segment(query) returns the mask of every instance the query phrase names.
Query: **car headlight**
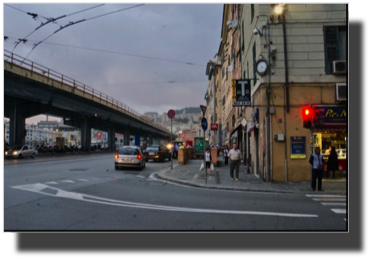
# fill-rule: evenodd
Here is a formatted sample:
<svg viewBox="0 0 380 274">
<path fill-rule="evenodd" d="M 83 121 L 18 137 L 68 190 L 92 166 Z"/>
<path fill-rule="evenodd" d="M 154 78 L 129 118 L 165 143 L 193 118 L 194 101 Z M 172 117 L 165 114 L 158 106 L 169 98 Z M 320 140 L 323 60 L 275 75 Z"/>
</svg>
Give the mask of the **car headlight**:
<svg viewBox="0 0 380 274">
<path fill-rule="evenodd" d="M 17 155 L 18 153 L 16 150 L 14 153 L 13 151 L 13 155 Z"/>
<path fill-rule="evenodd" d="M 7 153 L 9 152 L 5 152 L 5 155 L 9 154 Z"/>
</svg>

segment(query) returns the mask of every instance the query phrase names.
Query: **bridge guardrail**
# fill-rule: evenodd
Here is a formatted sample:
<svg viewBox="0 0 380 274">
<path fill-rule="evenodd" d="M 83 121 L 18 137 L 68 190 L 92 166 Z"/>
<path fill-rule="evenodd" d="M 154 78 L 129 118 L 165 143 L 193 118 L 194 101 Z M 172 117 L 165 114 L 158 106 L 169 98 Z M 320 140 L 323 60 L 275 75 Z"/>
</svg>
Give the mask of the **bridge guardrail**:
<svg viewBox="0 0 380 274">
<path fill-rule="evenodd" d="M 95 96 L 99 99 L 110 103 L 114 106 L 116 106 L 133 117 L 143 121 L 148 124 L 152 126 L 160 129 L 170 134 L 170 132 L 165 128 L 157 124 L 154 124 L 149 117 L 141 114 L 135 110 L 126 105 L 110 96 L 107 95 L 78 81 L 46 67 L 23 57 L 13 53 L 7 50 L 4 50 L 4 60 L 8 62 L 9 58 L 11 63 L 28 69 L 32 71 L 48 77 L 48 79 L 53 79 L 59 81 L 63 84 L 66 84 L 74 88 L 90 95 Z M 16 64 L 16 62 L 20 64 Z"/>
</svg>

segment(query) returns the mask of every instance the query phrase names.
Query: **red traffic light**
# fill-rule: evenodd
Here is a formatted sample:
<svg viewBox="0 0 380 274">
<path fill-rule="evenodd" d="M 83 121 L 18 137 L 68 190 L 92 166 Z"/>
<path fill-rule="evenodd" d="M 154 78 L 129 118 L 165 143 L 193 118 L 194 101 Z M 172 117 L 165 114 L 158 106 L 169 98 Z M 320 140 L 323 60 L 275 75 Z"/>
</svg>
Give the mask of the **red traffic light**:
<svg viewBox="0 0 380 274">
<path fill-rule="evenodd" d="M 310 128 L 312 124 L 313 110 L 311 107 L 307 106 L 308 107 L 303 107 L 302 111 L 303 123 L 303 127 L 306 128 Z"/>
</svg>

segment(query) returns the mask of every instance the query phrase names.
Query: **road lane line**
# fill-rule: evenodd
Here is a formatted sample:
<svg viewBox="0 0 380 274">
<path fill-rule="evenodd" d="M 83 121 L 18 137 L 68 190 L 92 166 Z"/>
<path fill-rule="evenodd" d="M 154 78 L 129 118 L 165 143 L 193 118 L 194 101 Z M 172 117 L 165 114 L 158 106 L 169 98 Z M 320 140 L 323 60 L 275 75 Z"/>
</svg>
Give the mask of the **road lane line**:
<svg viewBox="0 0 380 274">
<path fill-rule="evenodd" d="M 270 216 L 306 218 L 314 217 L 318 217 L 318 215 L 312 214 L 305 214 L 273 212 L 251 211 L 241 211 L 227 210 L 207 209 L 167 206 L 156 205 L 123 201 L 105 198 L 89 195 L 66 191 L 38 183 L 33 185 L 26 185 L 11 187 L 14 188 L 34 192 L 49 196 L 56 197 L 78 200 L 95 203 L 109 205 L 127 207 L 149 209 L 155 210 L 172 211 L 194 213 L 228 214 L 251 215 L 257 215 Z M 56 194 L 41 192 L 43 190 L 47 188 L 52 189 L 57 191 Z"/>
<path fill-rule="evenodd" d="M 323 203 L 325 202 L 320 203 L 325 206 L 346 206 L 346 203 L 332 202 L 328 203 L 328 202 Z"/>
<path fill-rule="evenodd" d="M 346 214 L 346 209 L 331 209 L 334 213 L 339 214 Z"/>
<path fill-rule="evenodd" d="M 346 197 L 346 195 L 337 195 L 321 194 L 306 194 L 307 197 Z"/>
<path fill-rule="evenodd" d="M 74 181 L 70 180 L 62 180 L 59 182 L 72 183 L 76 183 Z"/>
<path fill-rule="evenodd" d="M 325 202 L 334 201 L 346 201 L 346 198 L 342 197 L 343 198 L 313 198 L 314 201 L 327 201 Z"/>
<path fill-rule="evenodd" d="M 56 182 L 52 181 L 50 182 L 46 182 L 43 184 L 59 184 Z"/>
</svg>

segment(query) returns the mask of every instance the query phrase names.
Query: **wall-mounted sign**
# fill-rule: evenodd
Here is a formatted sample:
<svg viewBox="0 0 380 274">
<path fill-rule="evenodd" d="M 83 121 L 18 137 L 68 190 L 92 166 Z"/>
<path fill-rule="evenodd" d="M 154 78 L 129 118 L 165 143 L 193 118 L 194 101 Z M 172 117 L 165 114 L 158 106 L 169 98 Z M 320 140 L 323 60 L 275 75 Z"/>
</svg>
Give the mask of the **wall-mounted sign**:
<svg viewBox="0 0 380 274">
<path fill-rule="evenodd" d="M 250 106 L 251 104 L 251 91 L 250 80 L 232 80 L 232 106 Z"/>
<path fill-rule="evenodd" d="M 302 136 L 297 136 L 293 137 L 290 137 L 291 149 L 291 159 L 305 159 L 306 157 L 306 137 Z"/>
<path fill-rule="evenodd" d="M 347 125 L 347 106 L 329 105 L 313 105 L 314 115 L 314 128 L 325 129 L 346 129 Z"/>
<path fill-rule="evenodd" d="M 218 130 L 218 124 L 214 123 L 212 123 L 210 124 L 211 130 Z"/>
</svg>

